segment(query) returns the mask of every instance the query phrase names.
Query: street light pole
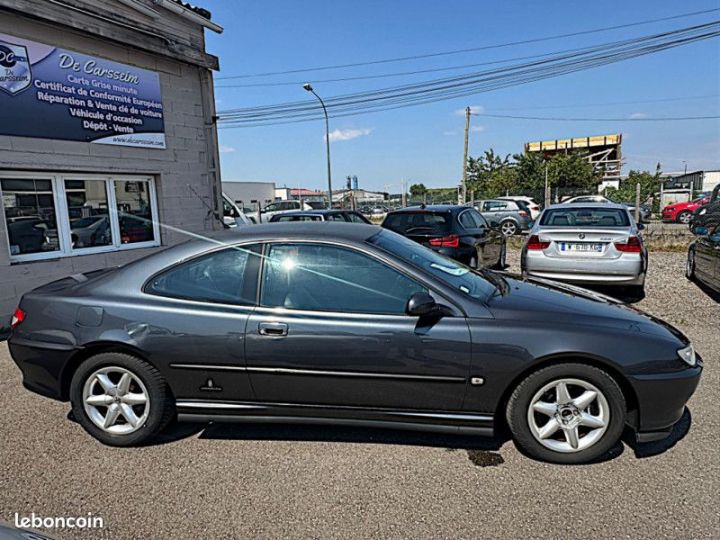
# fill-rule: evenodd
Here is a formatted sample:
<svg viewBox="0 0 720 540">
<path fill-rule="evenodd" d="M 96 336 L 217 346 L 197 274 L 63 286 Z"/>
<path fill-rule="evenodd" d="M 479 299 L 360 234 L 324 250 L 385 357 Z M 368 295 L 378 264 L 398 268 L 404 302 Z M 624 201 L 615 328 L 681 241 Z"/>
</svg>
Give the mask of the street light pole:
<svg viewBox="0 0 720 540">
<path fill-rule="evenodd" d="M 328 208 L 332 209 L 332 191 L 331 166 L 329 132 L 329 122 L 327 110 L 324 102 L 314 90 L 310 83 L 307 83 L 302 86 L 305 90 L 311 93 L 317 98 L 321 105 L 324 113 L 326 133 L 326 147 L 327 169 L 328 193 Z"/>
</svg>

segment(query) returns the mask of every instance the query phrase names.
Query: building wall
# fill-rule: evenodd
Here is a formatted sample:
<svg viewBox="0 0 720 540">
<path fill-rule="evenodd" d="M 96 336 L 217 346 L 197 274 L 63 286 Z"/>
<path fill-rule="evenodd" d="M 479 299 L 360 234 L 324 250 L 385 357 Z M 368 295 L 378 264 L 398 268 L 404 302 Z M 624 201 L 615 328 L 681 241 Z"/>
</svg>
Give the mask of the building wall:
<svg viewBox="0 0 720 540">
<path fill-rule="evenodd" d="M 223 192 L 229 196 L 240 207 L 254 208 L 258 202 L 262 207 L 275 200 L 276 196 L 275 182 L 222 182 Z"/>
<path fill-rule="evenodd" d="M 163 150 L 125 147 L 46 139 L 0 136 L 0 171 L 23 170 L 152 175 L 155 179 L 160 222 L 166 225 L 195 232 L 212 230 L 221 226 L 208 214 L 208 208 L 216 208 L 220 193 L 215 132 L 212 118 L 215 113 L 211 85 L 211 72 L 206 68 L 144 51 L 101 38 L 69 30 L 64 27 L 33 20 L 0 9 L 0 32 L 5 33 L 155 71 L 160 75 L 167 149 Z M 158 249 L 138 249 L 31 262 L 11 263 L 4 211 L 0 204 L 0 328 L 6 323 L 20 296 L 25 292 L 41 284 L 68 274 L 125 263 Z M 199 46 L 203 44 L 202 27 L 182 22 L 175 16 L 168 16 L 164 23 Z M 161 240 L 164 247 L 182 241 L 185 236 L 173 230 L 162 227 Z M 127 43 L 133 42 L 129 34 Z"/>
</svg>

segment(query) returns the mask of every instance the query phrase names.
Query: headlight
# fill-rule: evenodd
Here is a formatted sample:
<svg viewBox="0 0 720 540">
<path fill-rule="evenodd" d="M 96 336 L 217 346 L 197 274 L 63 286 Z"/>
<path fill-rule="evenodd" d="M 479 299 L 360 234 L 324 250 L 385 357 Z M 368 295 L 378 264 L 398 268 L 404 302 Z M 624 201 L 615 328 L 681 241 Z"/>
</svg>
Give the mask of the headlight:
<svg viewBox="0 0 720 540">
<path fill-rule="evenodd" d="M 694 367 L 696 364 L 696 357 L 694 349 L 691 343 L 686 347 L 678 350 L 677 352 L 680 359 L 687 363 L 689 365 Z"/>
</svg>

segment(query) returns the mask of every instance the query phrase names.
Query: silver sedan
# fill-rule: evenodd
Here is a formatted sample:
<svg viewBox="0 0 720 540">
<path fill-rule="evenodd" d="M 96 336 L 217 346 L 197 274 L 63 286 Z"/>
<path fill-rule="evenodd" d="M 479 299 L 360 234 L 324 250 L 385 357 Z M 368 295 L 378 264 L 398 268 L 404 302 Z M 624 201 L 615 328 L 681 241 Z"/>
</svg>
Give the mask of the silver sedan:
<svg viewBox="0 0 720 540">
<path fill-rule="evenodd" d="M 640 292 L 644 287 L 648 256 L 640 232 L 643 226 L 638 226 L 624 205 L 601 203 L 576 204 L 552 205 L 545 209 L 534 225 L 522 250 L 521 263 L 523 275 L 582 284 L 630 286 Z"/>
</svg>

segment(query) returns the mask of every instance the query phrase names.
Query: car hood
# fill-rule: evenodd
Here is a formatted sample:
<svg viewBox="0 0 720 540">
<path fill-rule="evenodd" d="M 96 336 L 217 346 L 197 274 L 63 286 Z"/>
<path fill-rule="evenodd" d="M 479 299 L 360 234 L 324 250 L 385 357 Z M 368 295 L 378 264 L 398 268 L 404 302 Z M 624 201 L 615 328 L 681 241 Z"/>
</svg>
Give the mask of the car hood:
<svg viewBox="0 0 720 540">
<path fill-rule="evenodd" d="M 586 289 L 550 280 L 534 278 L 523 279 L 518 276 L 503 274 L 507 284 L 502 293 L 496 294 L 488 300 L 487 305 L 495 318 L 544 322 L 551 321 L 558 325 L 575 325 L 608 327 L 620 330 L 650 334 L 686 344 L 690 342 L 683 333 L 668 323 L 609 296 Z"/>
</svg>

